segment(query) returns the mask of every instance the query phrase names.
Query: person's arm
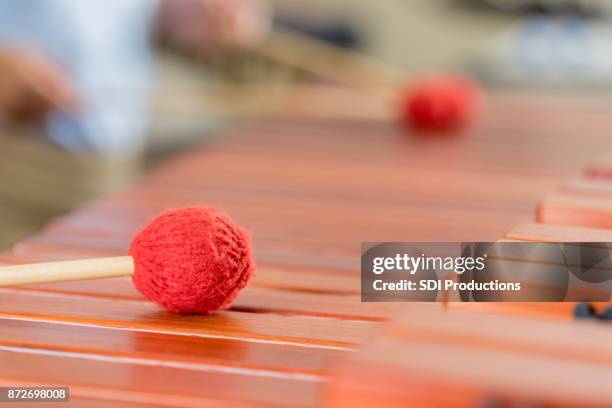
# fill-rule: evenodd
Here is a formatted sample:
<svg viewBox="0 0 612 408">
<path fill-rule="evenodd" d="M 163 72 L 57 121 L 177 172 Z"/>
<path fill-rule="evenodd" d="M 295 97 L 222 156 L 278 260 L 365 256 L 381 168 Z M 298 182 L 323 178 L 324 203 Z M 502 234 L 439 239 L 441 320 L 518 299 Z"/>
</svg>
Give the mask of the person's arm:
<svg viewBox="0 0 612 408">
<path fill-rule="evenodd" d="M 263 0 L 162 0 L 160 4 L 155 32 L 159 43 L 197 54 L 205 53 L 210 49 L 221 46 L 247 46 L 259 42 L 267 36 L 271 25 L 271 9 L 267 1 Z"/>
</svg>

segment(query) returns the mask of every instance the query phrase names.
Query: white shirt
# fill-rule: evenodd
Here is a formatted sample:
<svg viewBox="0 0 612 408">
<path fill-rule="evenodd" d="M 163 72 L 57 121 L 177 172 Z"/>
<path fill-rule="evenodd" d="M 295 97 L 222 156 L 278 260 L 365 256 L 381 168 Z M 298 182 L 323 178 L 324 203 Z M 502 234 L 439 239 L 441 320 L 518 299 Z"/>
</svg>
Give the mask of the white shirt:
<svg viewBox="0 0 612 408">
<path fill-rule="evenodd" d="M 101 153 L 128 152 L 139 150 L 143 145 L 148 123 L 149 99 L 152 70 L 152 59 L 149 40 L 151 25 L 158 2 L 154 0 L 105 0 L 95 1 L 73 0 L 1 0 L 0 5 L 0 46 L 28 46 L 42 51 L 67 71 L 83 107 L 77 117 L 61 112 L 54 112 L 47 122 L 47 135 L 51 140 L 70 151 L 91 151 Z"/>
</svg>

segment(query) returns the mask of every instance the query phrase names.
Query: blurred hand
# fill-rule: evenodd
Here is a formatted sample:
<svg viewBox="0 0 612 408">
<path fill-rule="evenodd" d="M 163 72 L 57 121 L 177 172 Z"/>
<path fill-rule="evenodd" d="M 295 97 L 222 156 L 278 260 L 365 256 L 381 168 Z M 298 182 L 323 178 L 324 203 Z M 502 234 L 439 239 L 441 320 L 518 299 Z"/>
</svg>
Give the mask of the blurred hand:
<svg viewBox="0 0 612 408">
<path fill-rule="evenodd" d="M 77 109 L 76 95 L 70 85 L 70 81 L 65 73 L 51 61 L 33 50 L 10 48 L 12 49 L 0 49 L 0 115 L 14 121 L 24 122 L 41 120 L 51 111 L 57 109 L 72 111 Z"/>
<path fill-rule="evenodd" d="M 246 46 L 254 44 L 264 39 L 269 32 L 271 24 L 271 8 L 266 0 L 164 0 L 161 5 L 159 22 L 161 35 L 173 45 L 183 49 L 197 52 L 207 50 L 217 46 Z"/>
</svg>

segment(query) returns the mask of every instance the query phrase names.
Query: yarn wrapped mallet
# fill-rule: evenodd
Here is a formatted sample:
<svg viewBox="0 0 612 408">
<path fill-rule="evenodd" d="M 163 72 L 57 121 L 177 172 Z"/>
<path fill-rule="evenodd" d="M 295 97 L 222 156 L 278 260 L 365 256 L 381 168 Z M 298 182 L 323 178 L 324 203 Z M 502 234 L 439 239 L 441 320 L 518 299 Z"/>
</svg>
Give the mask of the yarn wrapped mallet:
<svg viewBox="0 0 612 408">
<path fill-rule="evenodd" d="M 241 289 L 245 287 L 254 270 L 249 235 L 247 231 L 237 225 L 221 210 L 212 207 L 172 209 L 161 213 L 136 234 L 129 249 L 130 256 L 0 267 L 0 286 L 133 275 L 133 284 L 148 299 L 156 302 L 171 312 L 186 314 L 210 314 L 216 310 L 228 307 Z"/>
<path fill-rule="evenodd" d="M 451 134 L 464 129 L 473 122 L 478 114 L 480 103 L 480 90 L 475 82 L 466 77 L 460 76 L 439 76 L 419 80 L 402 90 L 400 97 L 400 121 L 403 127 L 407 129 L 412 133 L 426 133 Z"/>
</svg>

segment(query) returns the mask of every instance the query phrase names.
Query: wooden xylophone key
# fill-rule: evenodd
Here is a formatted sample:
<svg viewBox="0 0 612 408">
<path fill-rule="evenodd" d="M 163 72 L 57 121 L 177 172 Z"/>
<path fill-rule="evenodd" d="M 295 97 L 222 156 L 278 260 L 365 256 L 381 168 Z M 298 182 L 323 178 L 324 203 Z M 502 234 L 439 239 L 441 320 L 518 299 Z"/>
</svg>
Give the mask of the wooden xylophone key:
<svg viewBox="0 0 612 408">
<path fill-rule="evenodd" d="M 361 305 L 359 297 L 358 253 L 360 240 L 495 240 L 511 225 L 529 216 L 534 200 L 581 164 L 576 157 L 587 157 L 609 136 L 602 131 L 610 116 L 603 114 L 588 114 L 591 142 L 577 153 L 574 134 L 556 120 L 536 122 L 528 131 L 521 131 L 515 117 L 538 109 L 510 100 L 494 108 L 495 120 L 462 141 L 427 141 L 403 137 L 392 124 L 365 120 L 352 121 L 272 120 L 229 133 L 208 149 L 197 148 L 162 165 L 126 191 L 99 200 L 53 222 L 45 230 L 17 246 L 9 262 L 91 257 L 124 253 L 133 232 L 159 210 L 173 206 L 215 204 L 225 209 L 253 232 L 259 270 L 251 284 L 231 309 L 210 317 L 169 315 L 141 298 L 125 279 L 36 285 L 0 291 L 0 350 L 3 367 L 0 374 L 1 384 L 48 384 L 55 381 L 70 385 L 75 399 L 100 400 L 119 406 L 163 404 L 169 406 L 270 405 L 317 406 L 330 364 L 367 342 L 393 309 L 381 304 Z M 558 319 L 568 319 L 572 312 L 552 307 L 536 312 L 519 303 L 515 312 Z M 565 116 L 547 107 L 538 111 L 556 119 Z M 440 304 L 429 304 L 422 307 L 441 311 Z M 486 187 L 504 184 L 503 190 Z"/>
<path fill-rule="evenodd" d="M 592 242 L 597 243 L 603 243 L 612 242 L 612 232 L 601 229 L 527 222 L 518 225 L 507 232 L 501 242 L 565 243 L 575 243 L 579 244 Z M 528 315 L 536 317 L 569 320 L 579 317 L 582 304 L 576 301 L 570 302 L 505 302 L 483 303 L 467 303 L 451 302 L 446 306 L 451 310 L 459 309 L 495 313 L 519 315 Z M 527 259 L 517 259 L 514 265 L 517 269 L 533 269 L 533 265 L 539 261 L 531 257 Z M 608 302 L 590 302 L 593 309 L 593 318 L 604 313 L 609 306 Z M 540 262 L 551 262 L 546 259 L 541 259 Z M 578 293 L 574 291 L 574 296 Z M 595 295 L 591 292 L 590 296 Z"/>
<path fill-rule="evenodd" d="M 593 160 L 586 166 L 584 171 L 585 175 L 589 178 L 598 178 L 603 180 L 608 179 L 612 179 L 612 154 L 608 153 L 609 154 L 602 155 Z"/>
<path fill-rule="evenodd" d="M 162 403 L 166 406 L 184 406 L 191 407 L 250 404 L 312 406 L 319 405 L 319 390 L 332 360 L 368 339 L 380 316 L 373 309 L 368 313 L 360 312 L 354 296 L 315 294 L 253 289 L 234 309 L 211 316 L 179 316 L 164 312 L 135 293 L 128 281 L 116 280 L 63 283 L 3 289 L 0 295 L 0 352 L 3 363 L 0 379 L 13 386 L 33 384 L 52 385 L 57 381 L 70 386 L 72 396 L 76 399 L 93 397 L 145 404 Z M 95 376 L 82 374 L 95 371 Z"/>
<path fill-rule="evenodd" d="M 563 194 L 558 194 L 546 198 L 538 207 L 536 221 L 542 223 L 585 227 L 589 228 L 612 229 L 612 198 L 608 197 L 593 197 L 577 195 Z"/>
<path fill-rule="evenodd" d="M 506 233 L 504 238 L 508 240 L 542 242 L 612 242 L 612 231 L 593 228 L 588 228 L 577 226 L 572 226 L 526 222 L 516 226 Z"/>
<path fill-rule="evenodd" d="M 612 405 L 612 392 L 607 385 L 612 375 L 612 355 L 608 346 L 612 340 L 612 333 L 609 329 L 592 323 L 584 322 L 578 325 L 565 322 L 457 311 L 451 314 L 417 305 L 409 305 L 396 320 L 384 327 L 374 341 L 357 353 L 346 356 L 346 361 L 338 366 L 329 384 L 326 401 L 329 407 L 364 407 L 374 405 L 389 407 L 436 407 L 440 406 L 457 407 L 500 406 L 505 407 L 526 406 L 566 408 L 589 407 L 606 407 Z"/>
<path fill-rule="evenodd" d="M 545 199 L 538 207 L 536 220 L 541 223 L 578 226 L 583 227 L 606 229 L 612 229 L 612 224 L 610 220 L 612 215 L 612 168 L 609 154 L 587 165 L 582 175 L 563 184 L 558 189 L 558 193 Z"/>
</svg>

